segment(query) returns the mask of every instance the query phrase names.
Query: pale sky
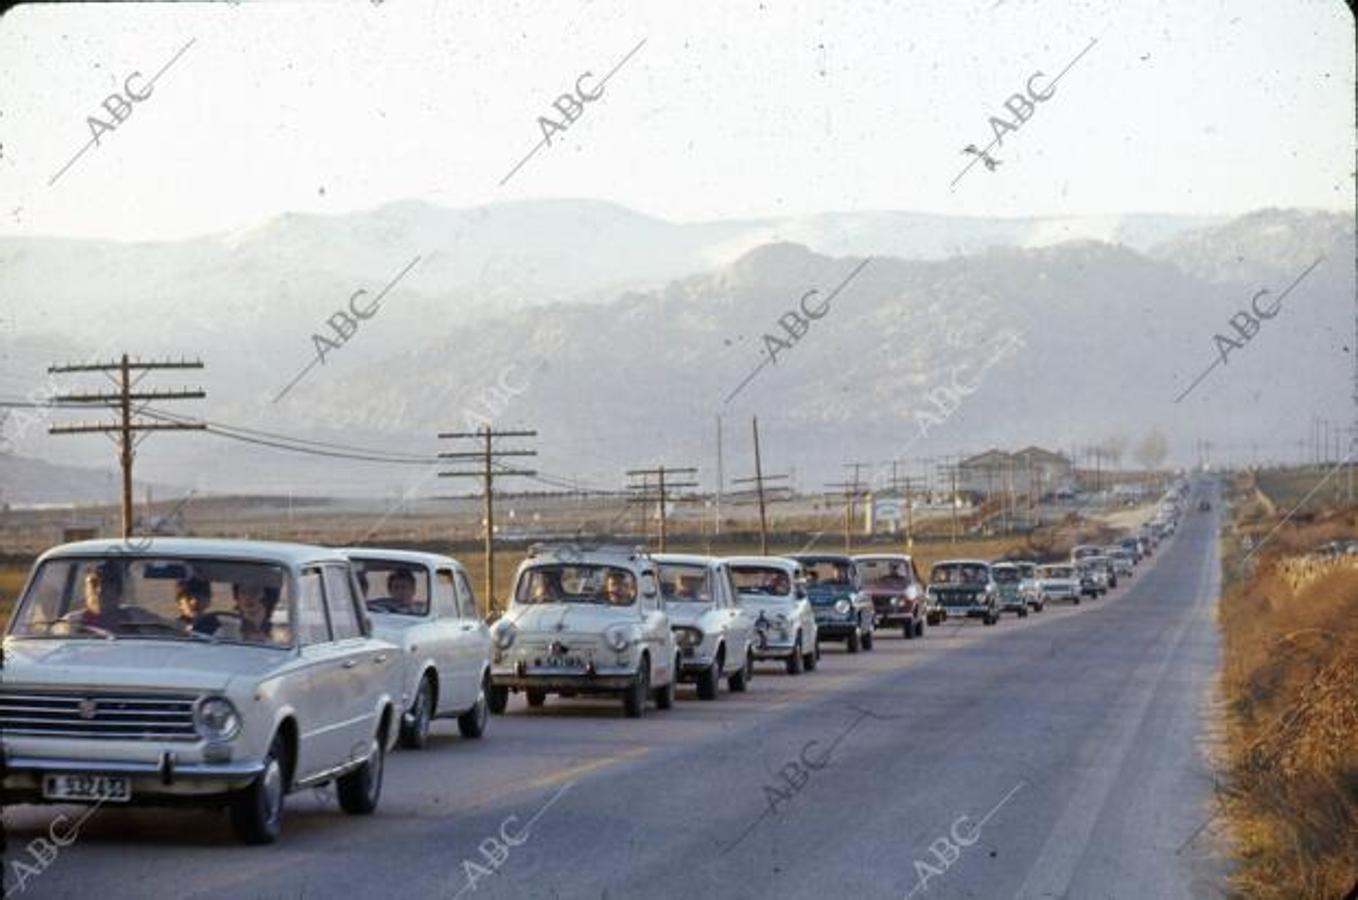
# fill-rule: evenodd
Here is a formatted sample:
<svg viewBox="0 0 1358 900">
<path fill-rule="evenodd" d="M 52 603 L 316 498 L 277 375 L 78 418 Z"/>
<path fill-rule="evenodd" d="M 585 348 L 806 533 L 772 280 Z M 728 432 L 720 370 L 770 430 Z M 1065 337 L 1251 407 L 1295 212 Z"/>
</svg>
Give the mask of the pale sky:
<svg viewBox="0 0 1358 900">
<path fill-rule="evenodd" d="M 1285 0 L 1061 3 L 1054 0 L 912 0 L 908 2 L 595 2 L 563 3 L 352 0 L 346 3 L 54 4 L 21 7 L 0 18 L 0 233 L 163 239 L 248 228 L 284 211 L 342 214 L 412 197 L 453 207 L 536 197 L 598 197 L 677 222 L 877 208 L 1003 216 L 1153 212 L 1231 214 L 1266 206 L 1354 208 L 1354 22 L 1340 0 Z M 988 120 L 1040 69 L 1048 80 L 1097 39 L 1032 117 L 991 152 L 1003 162 L 994 174 L 977 165 L 950 191 L 949 184 L 969 158 L 961 148 L 993 140 Z M 566 133 L 554 137 L 503 187 L 499 181 L 542 137 L 536 120 L 588 70 L 587 88 L 645 41 Z M 90 138 L 87 116 L 110 117 L 99 105 L 135 71 L 134 91 L 189 44 L 122 124 L 101 136 L 52 186 L 48 182 Z"/>
</svg>

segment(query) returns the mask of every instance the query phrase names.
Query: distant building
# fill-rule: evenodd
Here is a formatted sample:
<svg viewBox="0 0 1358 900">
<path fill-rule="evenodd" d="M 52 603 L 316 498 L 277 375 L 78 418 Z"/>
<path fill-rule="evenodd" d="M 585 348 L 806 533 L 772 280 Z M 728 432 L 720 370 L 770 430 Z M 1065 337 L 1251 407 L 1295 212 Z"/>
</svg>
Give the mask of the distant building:
<svg viewBox="0 0 1358 900">
<path fill-rule="evenodd" d="M 1073 467 L 1070 460 L 1063 455 L 1033 445 L 1013 453 L 992 449 L 964 460 L 958 465 L 958 491 L 978 498 L 1008 492 L 1025 496 L 1034 493 L 1041 498 L 1069 489 L 1073 482 Z"/>
</svg>

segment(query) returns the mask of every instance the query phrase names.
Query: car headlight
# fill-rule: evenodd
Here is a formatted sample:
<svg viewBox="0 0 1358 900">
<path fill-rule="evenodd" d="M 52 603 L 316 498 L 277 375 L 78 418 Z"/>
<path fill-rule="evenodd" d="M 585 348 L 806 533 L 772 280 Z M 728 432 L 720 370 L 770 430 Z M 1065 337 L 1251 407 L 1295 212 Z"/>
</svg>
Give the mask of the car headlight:
<svg viewBox="0 0 1358 900">
<path fill-rule="evenodd" d="M 674 628 L 674 633 L 676 641 L 680 646 L 687 647 L 695 647 L 702 643 L 704 636 L 703 632 L 697 628 L 684 626 Z"/>
<path fill-rule="evenodd" d="M 630 645 L 632 638 L 629 629 L 625 626 L 614 626 L 604 632 L 604 641 L 609 648 L 617 652 L 623 651 Z"/>
<path fill-rule="evenodd" d="M 200 736 L 210 741 L 226 741 L 232 739 L 239 733 L 241 725 L 240 717 L 232 703 L 227 699 L 219 697 L 212 697 L 204 700 L 196 706 L 194 717 L 195 727 Z"/>
<path fill-rule="evenodd" d="M 774 616 L 773 621 L 776 627 L 782 630 L 786 630 L 789 624 L 789 619 L 784 613 L 779 613 Z"/>
<path fill-rule="evenodd" d="M 840 615 L 847 615 L 852 608 L 850 602 L 846 599 L 840 599 L 835 604 L 834 608 Z"/>
<path fill-rule="evenodd" d="M 512 644 L 516 636 L 517 629 L 511 622 L 502 619 L 500 622 L 497 622 L 494 628 L 494 638 L 497 648 L 501 650 L 507 650 Z"/>
</svg>

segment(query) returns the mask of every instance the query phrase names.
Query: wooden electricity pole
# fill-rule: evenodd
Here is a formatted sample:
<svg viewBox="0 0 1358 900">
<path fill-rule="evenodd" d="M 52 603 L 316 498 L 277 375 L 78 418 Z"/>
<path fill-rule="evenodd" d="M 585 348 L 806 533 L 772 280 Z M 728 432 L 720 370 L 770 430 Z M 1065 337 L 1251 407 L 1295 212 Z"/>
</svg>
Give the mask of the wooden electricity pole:
<svg viewBox="0 0 1358 900">
<path fill-rule="evenodd" d="M 439 472 L 439 477 L 462 477 L 481 478 L 483 483 L 485 531 L 484 540 L 485 574 L 484 578 L 487 609 L 492 614 L 498 610 L 495 592 L 493 535 L 494 531 L 493 508 L 494 478 L 510 476 L 535 476 L 537 471 L 508 468 L 498 462 L 500 458 L 535 456 L 537 451 L 496 449 L 492 443 L 493 439 L 503 437 L 537 437 L 537 430 L 508 430 L 500 431 L 484 426 L 473 432 L 439 433 L 439 439 L 476 439 L 483 442 L 483 449 L 475 451 L 439 452 L 439 458 L 469 461 L 481 460 L 480 471 L 471 469 Z"/>
<path fill-rule="evenodd" d="M 733 484 L 754 484 L 757 497 L 759 511 L 761 555 L 768 556 L 766 505 L 768 499 L 766 490 L 790 492 L 790 488 L 786 486 L 767 486 L 768 482 L 789 479 L 788 474 L 772 475 L 763 475 L 757 420 L 757 416 L 752 418 L 755 465 L 755 475 L 751 477 L 733 479 Z"/>
<path fill-rule="evenodd" d="M 852 524 L 855 500 L 861 492 L 860 479 L 860 470 L 870 464 L 863 462 L 844 463 L 843 468 L 852 468 L 853 472 L 852 480 L 843 482 L 826 484 L 830 489 L 843 489 L 845 497 L 844 544 L 844 552 L 847 554 L 852 552 Z"/>
<path fill-rule="evenodd" d="M 203 369 L 202 361 L 133 361 L 124 353 L 118 362 L 50 366 L 48 374 L 91 372 L 100 372 L 111 378 L 118 389 L 116 393 L 85 393 L 62 395 L 53 398 L 56 402 L 97 405 L 106 404 L 118 413 L 119 421 L 115 423 L 99 423 L 49 427 L 50 434 L 70 434 L 93 433 L 116 434 L 122 473 L 121 530 L 123 539 L 131 537 L 133 522 L 133 482 L 132 473 L 135 448 L 143 438 L 133 439 L 138 432 L 198 430 L 206 429 L 205 423 L 184 423 L 173 421 L 146 422 L 136 417 L 145 413 L 148 403 L 161 400 L 202 399 L 206 396 L 202 389 L 167 391 L 135 390 L 136 386 L 149 371 L 160 370 Z M 161 419 L 152 411 L 151 418 Z"/>
<path fill-rule="evenodd" d="M 641 504 L 643 508 L 652 500 L 659 500 L 659 552 L 666 552 L 667 531 L 666 525 L 667 515 L 666 508 L 669 490 L 677 488 L 690 488 L 699 486 L 696 481 L 666 481 L 666 475 L 695 475 L 699 470 L 695 467 L 667 467 L 663 465 L 656 468 L 629 470 L 626 473 L 629 478 L 641 478 L 643 483 L 630 485 L 627 489 L 640 492 L 628 499 Z M 658 480 L 658 490 L 654 493 L 649 492 L 649 476 L 656 476 Z"/>
</svg>

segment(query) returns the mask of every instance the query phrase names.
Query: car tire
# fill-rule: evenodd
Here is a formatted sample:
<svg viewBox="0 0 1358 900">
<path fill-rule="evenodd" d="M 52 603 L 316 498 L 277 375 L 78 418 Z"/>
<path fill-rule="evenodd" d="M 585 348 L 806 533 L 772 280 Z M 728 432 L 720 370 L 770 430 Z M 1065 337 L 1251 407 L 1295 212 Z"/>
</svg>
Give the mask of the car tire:
<svg viewBox="0 0 1358 900">
<path fill-rule="evenodd" d="M 907 640 L 912 639 L 915 637 L 916 626 L 914 620 L 907 620 L 903 627 L 903 638 Z"/>
<path fill-rule="evenodd" d="M 988 626 L 994 626 L 998 621 L 998 614 L 988 614 L 983 620 L 984 624 Z"/>
<path fill-rule="evenodd" d="M 654 689 L 654 698 L 657 708 L 663 710 L 671 709 L 675 703 L 677 680 L 681 665 L 681 658 L 677 654 L 673 661 L 671 678 L 664 687 Z"/>
<path fill-rule="evenodd" d="M 649 692 L 649 661 L 644 657 L 632 683 L 623 694 L 623 705 L 626 718 L 641 718 L 644 714 Z"/>
<path fill-rule="evenodd" d="M 470 739 L 479 739 L 484 735 L 489 718 L 488 702 L 487 697 L 490 690 L 487 677 L 483 681 L 477 699 L 471 708 L 458 717 L 458 725 L 461 736 Z"/>
<path fill-rule="evenodd" d="M 718 661 L 714 661 L 709 667 L 702 672 L 697 682 L 697 695 L 700 700 L 710 701 L 717 699 L 721 677 L 721 667 Z"/>
<path fill-rule="evenodd" d="M 503 715 L 507 709 L 509 694 L 509 688 L 505 686 L 499 686 L 491 685 L 489 689 L 488 700 L 488 705 L 491 713 L 497 715 Z"/>
<path fill-rule="evenodd" d="M 336 782 L 339 805 L 346 813 L 360 815 L 370 814 L 376 810 L 381 795 L 385 757 L 385 739 L 380 733 L 372 740 L 369 757 L 360 767 L 338 778 Z"/>
<path fill-rule="evenodd" d="M 526 691 L 527 704 L 531 708 L 540 708 L 545 705 L 546 695 L 546 691 L 531 688 Z"/>
<path fill-rule="evenodd" d="M 813 671 L 817 668 L 819 660 L 819 644 L 815 648 L 803 655 L 803 667 L 804 671 L 809 672 Z"/>
<path fill-rule="evenodd" d="M 786 662 L 786 670 L 789 675 L 797 675 L 801 674 L 804 668 L 804 656 L 801 649 L 802 645 L 800 635 L 795 642 L 794 647 Z"/>
<path fill-rule="evenodd" d="M 848 653 L 853 654 L 859 653 L 862 649 L 862 636 L 856 627 L 849 635 L 846 641 L 846 648 Z"/>
<path fill-rule="evenodd" d="M 921 638 L 924 636 L 925 628 L 925 622 L 923 618 L 915 619 L 915 638 Z"/>
<path fill-rule="evenodd" d="M 747 649 L 743 666 L 728 675 L 728 687 L 731 692 L 738 693 L 746 691 L 753 674 L 753 652 Z"/>
<path fill-rule="evenodd" d="M 1030 614 L 1026 606 L 1018 611 L 1018 618 L 1025 618 Z"/>
<path fill-rule="evenodd" d="M 1076 605 L 1080 605 L 1081 603 L 1081 597 L 1077 596 L 1075 596 L 1073 601 L 1075 606 Z"/>
<path fill-rule="evenodd" d="M 872 651 L 874 644 L 874 632 L 870 626 L 867 630 L 862 633 L 862 638 L 861 638 L 863 649 L 866 651 Z"/>
<path fill-rule="evenodd" d="M 430 677 L 424 676 L 421 680 L 411 707 L 411 722 L 407 725 L 403 716 L 399 733 L 399 742 L 402 747 L 408 749 L 424 749 L 428 743 L 429 731 L 433 713 L 433 689 Z"/>
<path fill-rule="evenodd" d="M 280 835 L 284 797 L 286 793 L 285 743 L 280 735 L 275 737 L 265 758 L 263 770 L 251 785 L 235 795 L 230 803 L 230 818 L 235 832 L 241 841 L 250 845 L 263 845 L 275 842 Z"/>
</svg>

